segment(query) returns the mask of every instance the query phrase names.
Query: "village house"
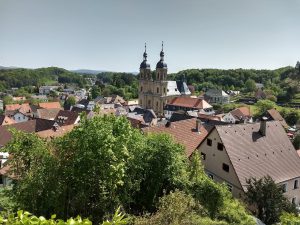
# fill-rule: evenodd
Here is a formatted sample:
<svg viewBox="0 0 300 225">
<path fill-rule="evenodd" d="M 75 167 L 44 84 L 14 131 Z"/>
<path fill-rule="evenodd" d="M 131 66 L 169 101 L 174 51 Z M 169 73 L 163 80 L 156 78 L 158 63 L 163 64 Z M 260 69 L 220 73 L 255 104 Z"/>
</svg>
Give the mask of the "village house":
<svg viewBox="0 0 300 225">
<path fill-rule="evenodd" d="M 41 109 L 37 109 L 37 118 L 45 119 L 50 120 L 54 120 L 61 109 L 54 108 L 50 109 L 46 109 L 42 108 Z"/>
<path fill-rule="evenodd" d="M 292 144 L 288 138 L 284 129 L 278 121 L 267 121 L 265 117 L 260 123 L 227 125 L 216 125 L 202 142 L 198 148 L 201 155 L 203 165 L 208 176 L 217 182 L 225 182 L 234 197 L 243 198 L 244 194 L 247 190 L 248 185 L 246 181 L 252 177 L 259 179 L 267 175 L 271 176 L 277 184 L 281 185 L 286 196 L 294 203 L 298 205 L 300 201 L 299 180 L 300 182 L 300 159 Z"/>
<path fill-rule="evenodd" d="M 42 95 L 47 95 L 51 93 L 51 91 L 54 91 L 58 89 L 60 87 L 58 86 L 42 86 L 40 87 L 39 88 L 39 94 Z"/>
<path fill-rule="evenodd" d="M 253 122 L 252 115 L 250 108 L 251 107 L 245 106 L 244 107 L 240 107 L 229 112 L 224 115 L 222 119 L 224 122 L 231 123 L 251 123 Z"/>
<path fill-rule="evenodd" d="M 32 109 L 29 103 L 24 103 L 22 104 L 10 104 L 6 105 L 4 115 L 5 115 L 11 118 L 17 123 L 28 121 L 30 118 L 34 117 L 34 114 Z"/>
<path fill-rule="evenodd" d="M 41 102 L 43 103 L 39 103 L 38 105 L 40 108 L 49 109 L 62 109 L 62 107 L 60 103 L 58 102 Z"/>
<path fill-rule="evenodd" d="M 80 116 L 79 113 L 75 112 L 76 111 L 60 110 L 55 119 L 55 122 L 60 126 L 64 126 L 69 125 L 78 124 L 80 120 Z"/>
<path fill-rule="evenodd" d="M 0 126 L 3 125 L 8 125 L 16 123 L 13 119 L 9 117 L 4 115 L 0 115 Z"/>
<path fill-rule="evenodd" d="M 167 119 L 171 117 L 173 113 L 180 110 L 183 111 L 187 112 L 189 111 L 203 114 L 212 115 L 215 113 L 212 106 L 204 100 L 202 99 L 186 97 L 176 97 L 167 102 L 164 109 L 164 114 Z"/>
<path fill-rule="evenodd" d="M 157 124 L 158 120 L 158 119 L 155 113 L 152 109 L 144 109 L 140 107 L 131 107 L 130 106 L 129 111 L 126 116 L 127 116 L 127 118 L 131 123 L 134 127 L 138 128 L 150 126 L 154 126 Z M 138 125 L 138 126 L 135 125 L 139 124 Z"/>
<path fill-rule="evenodd" d="M 150 127 L 146 127 L 142 129 L 144 133 L 163 133 L 170 134 L 174 138 L 175 142 L 183 145 L 185 149 L 186 156 L 189 158 L 197 148 L 199 145 L 205 138 L 213 128 L 216 123 L 214 122 L 203 123 L 200 119 L 196 118 L 191 118 L 189 119 L 179 120 L 175 122 L 167 122 L 164 126 L 163 124 L 156 126 Z"/>
<path fill-rule="evenodd" d="M 216 89 L 210 89 L 206 91 L 204 95 L 204 99 L 209 103 L 216 104 L 226 104 L 230 102 L 230 97 L 225 91 Z"/>
</svg>

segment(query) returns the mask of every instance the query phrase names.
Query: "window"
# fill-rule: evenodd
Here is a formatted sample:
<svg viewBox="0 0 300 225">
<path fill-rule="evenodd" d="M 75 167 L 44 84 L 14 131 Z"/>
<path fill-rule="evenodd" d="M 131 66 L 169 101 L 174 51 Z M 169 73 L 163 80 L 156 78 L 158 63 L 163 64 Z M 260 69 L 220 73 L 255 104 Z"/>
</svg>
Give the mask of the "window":
<svg viewBox="0 0 300 225">
<path fill-rule="evenodd" d="M 298 180 L 295 180 L 294 183 L 294 189 L 298 189 L 299 188 L 299 184 Z"/>
<path fill-rule="evenodd" d="M 206 158 L 206 154 L 202 152 L 201 153 L 201 157 L 204 161 Z"/>
<path fill-rule="evenodd" d="M 207 176 L 213 180 L 214 178 L 213 174 L 209 173 L 207 173 Z"/>
<path fill-rule="evenodd" d="M 218 143 L 217 148 L 218 150 L 223 151 L 223 144 L 222 143 Z"/>
<path fill-rule="evenodd" d="M 295 206 L 296 202 L 296 197 L 293 197 L 292 200 L 292 204 L 294 204 Z"/>
<path fill-rule="evenodd" d="M 156 106 L 158 109 L 159 102 L 156 102 Z"/>
<path fill-rule="evenodd" d="M 223 163 L 222 167 L 224 171 L 229 172 L 229 165 L 228 165 L 224 163 Z"/>
<path fill-rule="evenodd" d="M 208 146 L 212 146 L 212 140 L 211 139 L 207 139 L 207 144 Z"/>
<path fill-rule="evenodd" d="M 141 85 L 140 91 L 142 92 L 143 91 L 143 87 Z"/>
<path fill-rule="evenodd" d="M 167 92 L 169 92 L 169 89 L 167 89 Z"/>
<path fill-rule="evenodd" d="M 228 189 L 229 192 L 232 192 L 232 187 L 233 189 L 232 185 L 231 185 L 227 183 L 226 185 Z"/>
<path fill-rule="evenodd" d="M 164 88 L 164 92 L 166 95 L 166 88 Z"/>
<path fill-rule="evenodd" d="M 0 184 L 3 184 L 3 178 L 1 174 L 0 177 Z"/>
<path fill-rule="evenodd" d="M 157 93 L 159 93 L 159 87 L 157 87 Z"/>
<path fill-rule="evenodd" d="M 287 184 L 285 183 L 286 184 L 282 184 L 281 189 L 282 187 L 283 193 L 285 193 L 287 192 Z"/>
</svg>

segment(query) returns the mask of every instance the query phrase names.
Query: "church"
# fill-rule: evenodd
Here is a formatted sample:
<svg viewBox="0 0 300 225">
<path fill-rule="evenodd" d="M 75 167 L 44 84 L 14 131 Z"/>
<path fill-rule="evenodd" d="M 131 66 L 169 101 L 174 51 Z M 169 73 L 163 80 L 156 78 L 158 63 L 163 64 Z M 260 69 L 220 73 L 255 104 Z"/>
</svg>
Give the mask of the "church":
<svg viewBox="0 0 300 225">
<path fill-rule="evenodd" d="M 139 84 L 139 105 L 146 109 L 153 109 L 156 114 L 160 117 L 164 116 L 164 108 L 167 102 L 178 96 L 190 96 L 191 93 L 185 81 L 171 81 L 167 80 L 167 70 L 168 70 L 166 62 L 164 60 L 164 56 L 163 43 L 162 45 L 162 49 L 160 53 L 160 59 L 156 65 L 155 75 L 152 75 L 150 65 L 147 61 L 146 43 L 145 45 L 145 51 L 143 55 L 143 60 L 140 65 Z"/>
</svg>

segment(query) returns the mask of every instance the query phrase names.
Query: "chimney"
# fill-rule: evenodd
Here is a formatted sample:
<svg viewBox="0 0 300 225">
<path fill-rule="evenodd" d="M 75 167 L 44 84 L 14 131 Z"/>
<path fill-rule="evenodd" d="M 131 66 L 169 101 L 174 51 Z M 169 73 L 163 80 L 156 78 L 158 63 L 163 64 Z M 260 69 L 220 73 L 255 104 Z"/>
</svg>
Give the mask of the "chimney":
<svg viewBox="0 0 300 225">
<path fill-rule="evenodd" d="M 201 126 L 202 126 L 202 122 L 198 117 L 196 120 L 196 132 L 200 132 Z"/>
<path fill-rule="evenodd" d="M 269 118 L 265 117 L 262 117 L 260 124 L 260 130 L 259 130 L 262 136 L 266 136 L 266 132 L 267 124 L 266 126 L 267 120 Z"/>
</svg>

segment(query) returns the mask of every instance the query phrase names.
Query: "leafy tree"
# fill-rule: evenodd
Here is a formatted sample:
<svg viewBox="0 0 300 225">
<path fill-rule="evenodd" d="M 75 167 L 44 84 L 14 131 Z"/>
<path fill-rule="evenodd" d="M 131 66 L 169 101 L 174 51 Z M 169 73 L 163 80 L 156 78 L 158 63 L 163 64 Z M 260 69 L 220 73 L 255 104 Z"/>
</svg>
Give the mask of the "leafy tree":
<svg viewBox="0 0 300 225">
<path fill-rule="evenodd" d="M 268 225 L 274 224 L 279 221 L 280 215 L 284 212 L 296 212 L 295 206 L 289 202 L 283 194 L 282 187 L 278 186 L 270 176 L 267 176 L 259 179 L 253 178 L 247 180 L 248 188 L 246 194 L 246 199 L 248 203 L 255 206 L 257 210 L 256 214 L 258 218 Z"/>
<path fill-rule="evenodd" d="M 248 79 L 245 83 L 245 90 L 248 92 L 254 92 L 256 89 L 256 85 L 254 80 L 250 79 Z"/>
<path fill-rule="evenodd" d="M 276 104 L 273 102 L 269 100 L 260 100 L 256 103 L 255 104 L 255 105 L 258 109 L 258 114 L 260 115 L 264 114 L 267 110 L 274 108 L 276 108 Z"/>
<path fill-rule="evenodd" d="M 168 224 L 176 225 L 180 225 L 184 224 L 189 225 L 197 225 L 201 224 L 206 225 L 227 225 L 226 221 L 220 221 L 212 220 L 206 215 L 205 211 L 201 205 L 190 195 L 186 194 L 181 191 L 175 190 L 174 192 L 170 192 L 170 194 L 163 196 L 160 200 L 158 209 L 156 213 L 152 215 L 146 215 L 142 217 L 136 217 L 133 224 L 136 225 L 170 225 Z"/>
<path fill-rule="evenodd" d="M 6 95 L 5 97 L 4 95 L 3 101 L 4 105 L 12 104 L 13 103 L 13 99 L 12 96 L 8 95 Z"/>
<path fill-rule="evenodd" d="M 296 150 L 300 149 L 300 135 L 299 134 L 297 135 L 296 136 L 293 141 L 293 144 Z"/>
<path fill-rule="evenodd" d="M 76 100 L 74 96 L 69 96 L 65 102 L 64 104 L 64 108 L 70 108 L 70 107 L 75 105 L 76 104 Z"/>
<path fill-rule="evenodd" d="M 99 86 L 94 85 L 91 90 L 91 95 L 92 99 L 96 99 L 95 98 L 101 95 L 101 88 L 100 90 Z"/>
</svg>

